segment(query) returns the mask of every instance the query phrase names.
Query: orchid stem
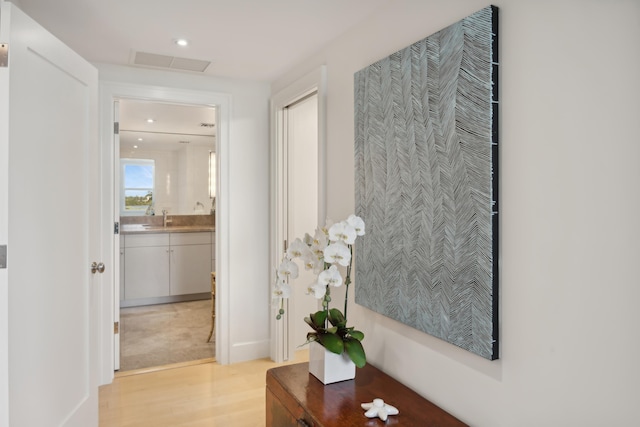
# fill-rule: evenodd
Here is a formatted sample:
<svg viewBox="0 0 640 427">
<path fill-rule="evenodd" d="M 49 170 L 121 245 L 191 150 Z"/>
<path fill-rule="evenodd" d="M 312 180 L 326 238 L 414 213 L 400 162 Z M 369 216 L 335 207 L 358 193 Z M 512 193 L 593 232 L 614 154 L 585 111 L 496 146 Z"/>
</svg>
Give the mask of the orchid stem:
<svg viewBox="0 0 640 427">
<path fill-rule="evenodd" d="M 347 275 L 347 279 L 345 281 L 346 288 L 345 293 L 344 311 L 345 323 L 347 320 L 347 309 L 348 303 L 347 305 L 348 299 L 348 293 L 350 281 L 349 277 Z"/>
<path fill-rule="evenodd" d="M 326 313 L 325 324 L 325 328 L 329 327 L 328 326 L 329 303 L 331 299 L 330 294 L 330 286 L 327 286 L 326 289 L 324 298 L 323 303 L 323 308 Z M 324 264 L 324 268 L 325 270 L 329 268 L 331 264 L 326 262 Z"/>
<path fill-rule="evenodd" d="M 345 323 L 347 320 L 348 295 L 349 287 L 351 281 L 350 277 L 351 273 L 351 268 L 353 260 L 353 252 L 352 245 L 348 245 L 351 257 L 350 258 L 349 264 L 347 267 L 347 272 L 345 280 L 345 284 L 346 288 L 345 293 L 344 309 L 344 313 Z"/>
</svg>

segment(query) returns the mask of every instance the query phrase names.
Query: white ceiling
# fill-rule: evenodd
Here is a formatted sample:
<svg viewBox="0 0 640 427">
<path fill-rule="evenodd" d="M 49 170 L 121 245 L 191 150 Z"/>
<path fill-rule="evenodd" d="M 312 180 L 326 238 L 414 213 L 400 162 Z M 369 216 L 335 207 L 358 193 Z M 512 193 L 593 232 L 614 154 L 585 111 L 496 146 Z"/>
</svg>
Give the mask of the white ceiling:
<svg viewBox="0 0 640 427">
<path fill-rule="evenodd" d="M 136 66 L 131 63 L 137 52 L 211 62 L 204 72 L 187 71 L 194 74 L 264 81 L 272 81 L 300 62 L 392 0 L 115 0 L 12 0 L 25 12 L 53 34 L 90 62 Z M 120 107 L 120 135 L 121 155 L 133 152 L 135 144 L 141 149 L 178 150 L 182 145 L 181 140 L 197 145 L 214 145 L 215 128 L 204 128 L 199 126 L 201 122 L 215 122 L 215 114 L 208 108 L 127 101 L 122 100 Z M 186 38 L 191 43 L 186 47 L 179 47 L 173 41 L 178 38 Z M 149 117 L 157 118 L 151 126 L 144 121 Z"/>
<path fill-rule="evenodd" d="M 135 51 L 212 62 L 202 74 L 217 76 L 266 81 L 272 81 L 384 5 L 389 4 L 391 0 L 142 0 L 13 0 L 25 12 L 87 60 L 91 62 L 130 65 Z M 178 38 L 187 38 L 191 43 L 183 49 L 172 42 Z"/>
</svg>

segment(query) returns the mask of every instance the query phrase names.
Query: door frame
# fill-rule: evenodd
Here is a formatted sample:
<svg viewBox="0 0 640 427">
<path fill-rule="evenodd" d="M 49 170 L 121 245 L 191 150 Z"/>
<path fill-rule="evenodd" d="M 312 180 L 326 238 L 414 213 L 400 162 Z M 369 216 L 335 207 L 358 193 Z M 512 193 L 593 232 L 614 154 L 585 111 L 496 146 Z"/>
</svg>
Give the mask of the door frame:
<svg viewBox="0 0 640 427">
<path fill-rule="evenodd" d="M 221 364 L 228 364 L 230 360 L 229 311 L 229 283 L 227 279 L 229 269 L 229 205 L 227 200 L 229 193 L 229 132 L 232 97 L 228 94 L 202 91 L 185 90 L 173 88 L 109 82 L 102 82 L 100 86 L 100 110 L 102 169 L 102 229 L 104 233 L 103 240 L 104 244 L 105 264 L 117 267 L 105 271 L 104 281 L 111 285 L 103 287 L 103 303 L 100 320 L 101 330 L 100 344 L 101 342 L 100 384 L 110 384 L 114 377 L 114 321 L 117 301 L 115 297 L 119 262 L 119 236 L 114 235 L 114 222 L 118 221 L 115 208 L 115 161 L 114 102 L 119 99 L 132 99 L 216 107 L 216 121 L 217 125 L 216 146 L 218 169 L 218 188 L 216 200 L 215 239 L 216 254 L 215 263 L 217 294 L 216 303 L 216 361 Z"/>
<path fill-rule="evenodd" d="M 272 279 L 269 285 L 273 285 L 275 269 L 281 260 L 283 252 L 283 244 L 286 234 L 286 220 L 287 216 L 286 207 L 286 163 L 285 159 L 286 139 L 284 123 L 285 109 L 290 105 L 314 92 L 317 92 L 318 106 L 318 221 L 324 222 L 326 215 L 326 116 L 327 90 L 326 66 L 322 65 L 285 88 L 273 96 L 270 103 L 270 119 L 271 127 L 270 150 L 271 154 L 270 163 L 272 165 L 270 177 L 271 200 L 270 213 L 270 271 Z M 280 363 L 293 358 L 294 349 L 289 338 L 289 330 L 293 321 L 303 321 L 303 319 L 291 319 L 287 315 L 284 322 L 275 321 L 278 307 L 272 304 L 270 312 L 270 331 L 271 341 L 270 354 L 273 361 Z M 285 302 L 285 309 L 287 313 L 292 312 L 289 300 Z"/>
</svg>

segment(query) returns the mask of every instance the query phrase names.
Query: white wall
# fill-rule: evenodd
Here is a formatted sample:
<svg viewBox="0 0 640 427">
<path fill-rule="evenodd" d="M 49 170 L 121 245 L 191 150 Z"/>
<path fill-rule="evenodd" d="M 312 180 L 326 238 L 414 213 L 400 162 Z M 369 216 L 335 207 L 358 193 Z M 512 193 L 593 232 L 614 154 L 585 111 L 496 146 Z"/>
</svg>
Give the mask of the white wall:
<svg viewBox="0 0 640 427">
<path fill-rule="evenodd" d="M 364 342 L 369 361 L 468 423 L 477 426 L 570 426 L 637 425 L 640 375 L 640 309 L 640 282 L 636 267 L 640 259 L 640 190 L 640 101 L 640 3 L 636 0 L 495 0 L 500 10 L 500 198 L 501 202 L 500 257 L 501 360 L 491 362 L 351 303 L 350 321 L 367 334 Z M 272 84 L 274 94 L 320 64 L 326 64 L 328 79 L 327 110 L 328 216 L 338 220 L 354 211 L 353 152 L 353 74 L 359 69 L 488 5 L 481 0 L 396 0 Z"/>
<path fill-rule="evenodd" d="M 185 163 L 181 166 L 178 178 L 180 182 L 178 194 L 180 201 L 178 211 L 187 214 L 192 214 L 196 213 L 196 206 L 198 202 L 204 206 L 197 206 L 201 213 L 210 213 L 211 201 L 209 197 L 209 154 L 212 148 L 199 146 L 188 146 L 184 149 L 180 150 Z"/>
<path fill-rule="evenodd" d="M 94 64 L 99 68 L 100 81 L 143 86 L 229 94 L 231 98 L 228 162 L 228 217 L 220 219 L 227 230 L 217 230 L 217 234 L 227 233 L 228 239 L 221 251 L 228 251 L 229 271 L 221 278 L 228 283 L 219 283 L 219 288 L 228 289 L 228 295 L 217 295 L 221 301 L 229 300 L 229 307 L 220 307 L 222 311 L 228 310 L 230 322 L 219 325 L 230 338 L 230 348 L 223 350 L 231 363 L 269 356 L 269 344 L 268 313 L 269 307 L 268 224 L 268 187 L 269 183 L 268 146 L 268 113 L 269 85 L 265 83 L 215 78 L 192 74 L 99 64 Z M 217 259 L 223 258 L 224 254 L 218 254 Z"/>
</svg>

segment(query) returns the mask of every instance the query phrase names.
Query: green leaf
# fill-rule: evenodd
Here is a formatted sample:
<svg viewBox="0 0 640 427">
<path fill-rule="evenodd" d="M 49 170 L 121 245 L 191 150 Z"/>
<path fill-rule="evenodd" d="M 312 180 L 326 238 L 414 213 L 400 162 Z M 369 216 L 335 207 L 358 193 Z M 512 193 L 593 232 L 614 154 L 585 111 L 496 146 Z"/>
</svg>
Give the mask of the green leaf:
<svg viewBox="0 0 640 427">
<path fill-rule="evenodd" d="M 314 325 L 314 329 L 324 327 L 326 321 L 327 315 L 326 311 L 322 310 L 315 313 L 310 314 L 310 317 Z"/>
<path fill-rule="evenodd" d="M 363 341 L 361 340 L 364 339 L 364 333 L 360 331 L 356 330 L 352 330 L 351 332 L 350 330 L 350 335 L 353 339 L 354 338 L 359 341 Z"/>
<path fill-rule="evenodd" d="M 342 354 L 344 350 L 344 344 L 342 340 L 339 336 L 329 333 L 324 334 L 320 334 L 318 337 L 321 344 L 328 350 L 334 353 L 338 354 Z"/>
<path fill-rule="evenodd" d="M 354 338 L 350 338 L 344 341 L 344 347 L 346 351 L 350 358 L 358 368 L 363 368 L 366 364 L 366 355 L 363 347 L 360 341 Z"/>
<path fill-rule="evenodd" d="M 329 310 L 329 320 L 333 326 L 344 327 L 346 326 L 346 320 L 344 316 L 338 309 L 334 308 L 333 308 Z"/>
</svg>

